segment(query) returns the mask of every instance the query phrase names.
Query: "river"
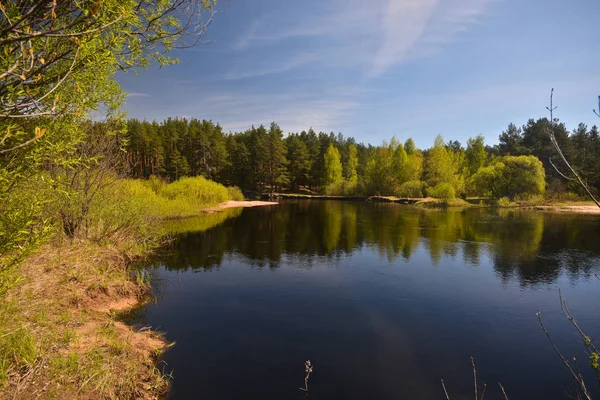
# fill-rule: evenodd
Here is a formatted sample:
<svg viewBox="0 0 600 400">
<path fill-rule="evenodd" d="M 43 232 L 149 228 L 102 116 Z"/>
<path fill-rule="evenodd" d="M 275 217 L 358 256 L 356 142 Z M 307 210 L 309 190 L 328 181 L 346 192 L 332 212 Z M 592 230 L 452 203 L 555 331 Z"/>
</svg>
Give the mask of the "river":
<svg viewBox="0 0 600 400">
<path fill-rule="evenodd" d="M 561 312 L 558 296 L 559 287 L 580 324 L 593 339 L 600 331 L 597 307 L 600 302 L 600 280 L 594 275 L 600 268 L 600 216 L 501 209 L 431 210 L 393 204 L 332 201 L 285 201 L 276 206 L 244 209 L 211 230 L 180 233 L 174 242 L 144 267 L 153 273 L 156 301 L 140 310 L 139 318 L 177 343 L 164 356 L 160 367 L 173 373 L 172 399 L 304 399 L 304 361 L 310 359 L 315 367 L 309 379 L 309 399 L 446 399 L 439 380 L 443 379 L 452 400 L 474 398 L 471 356 L 475 358 L 479 385 L 488 382 L 486 400 L 503 398 L 496 382 L 502 382 L 510 399 L 566 399 L 573 381 L 541 329 L 535 311 L 540 309 L 546 326 L 565 356 L 579 355 L 579 364 L 595 394 L 598 386 L 590 372 L 581 340 Z"/>
</svg>

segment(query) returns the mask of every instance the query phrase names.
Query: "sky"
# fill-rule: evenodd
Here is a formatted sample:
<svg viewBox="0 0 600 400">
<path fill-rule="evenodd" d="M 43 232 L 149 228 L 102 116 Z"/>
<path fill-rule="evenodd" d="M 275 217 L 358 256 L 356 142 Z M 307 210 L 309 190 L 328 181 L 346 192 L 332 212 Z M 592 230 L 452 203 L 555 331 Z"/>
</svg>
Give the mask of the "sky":
<svg viewBox="0 0 600 400">
<path fill-rule="evenodd" d="M 378 144 L 395 136 L 401 140 L 412 137 L 420 148 L 430 148 L 436 135 L 465 144 L 468 138 L 483 134 L 487 144 L 497 143 L 498 136 L 511 122 L 522 126 L 528 119 L 547 116 L 550 89 L 555 88 L 555 115 L 572 130 L 581 122 L 600 125 L 600 119 L 593 114 L 600 94 L 600 0 L 220 0 L 201 46 L 175 51 L 172 55 L 180 59 L 180 64 L 159 69 L 155 66 L 141 71 L 138 75 L 119 73 L 118 79 L 129 96 L 125 108 L 129 117 L 158 121 L 171 117 L 207 119 L 220 124 L 226 132 L 244 131 L 254 125 L 278 123 L 285 133 L 307 130 L 342 133 L 364 143 Z"/>
</svg>

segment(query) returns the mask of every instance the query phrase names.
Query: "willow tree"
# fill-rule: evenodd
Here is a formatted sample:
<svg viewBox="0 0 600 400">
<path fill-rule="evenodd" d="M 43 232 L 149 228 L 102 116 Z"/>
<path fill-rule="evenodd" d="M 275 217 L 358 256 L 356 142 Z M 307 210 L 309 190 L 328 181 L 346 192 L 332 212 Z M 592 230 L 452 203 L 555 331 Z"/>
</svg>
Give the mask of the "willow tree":
<svg viewBox="0 0 600 400">
<path fill-rule="evenodd" d="M 38 190 L 30 190 L 41 184 L 40 166 L 50 163 L 71 166 L 77 161 L 69 157 L 82 137 L 80 122 L 103 104 L 110 117 L 118 117 L 118 108 L 125 97 L 114 77 L 118 71 L 128 71 L 148 66 L 152 61 L 164 66 L 178 62 L 166 54 L 171 50 L 196 44 L 212 19 L 214 0 L 37 0 L 0 1 L 0 205 L 0 255 L 27 247 L 26 243 L 43 230 L 45 225 L 40 219 L 42 204 L 47 198 L 41 198 Z"/>
</svg>

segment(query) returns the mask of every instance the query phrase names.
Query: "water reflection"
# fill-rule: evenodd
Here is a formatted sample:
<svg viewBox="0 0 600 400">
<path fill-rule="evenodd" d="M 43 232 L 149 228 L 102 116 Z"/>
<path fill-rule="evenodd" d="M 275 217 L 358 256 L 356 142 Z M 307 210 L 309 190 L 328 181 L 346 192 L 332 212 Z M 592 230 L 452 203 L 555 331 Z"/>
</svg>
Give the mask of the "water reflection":
<svg viewBox="0 0 600 400">
<path fill-rule="evenodd" d="M 490 259 L 497 274 L 504 280 L 516 279 L 523 285 L 553 282 L 563 270 L 575 276 L 590 275 L 599 255 L 600 227 L 599 216 L 500 209 L 435 210 L 421 209 L 391 204 L 369 204 L 354 202 L 322 202 L 289 202 L 282 205 L 234 212 L 240 217 L 227 220 L 217 228 L 199 233 L 185 233 L 173 244 L 174 249 L 160 260 L 170 270 L 209 269 L 221 266 L 224 255 L 231 253 L 243 254 L 253 265 L 277 268 L 283 256 L 302 255 L 304 262 L 309 264 L 313 257 L 338 258 L 366 246 L 376 249 L 379 254 L 391 261 L 400 258 L 409 261 L 420 248 L 426 252 L 435 266 L 445 257 L 461 257 L 466 264 L 478 266 L 483 254 Z"/>
</svg>

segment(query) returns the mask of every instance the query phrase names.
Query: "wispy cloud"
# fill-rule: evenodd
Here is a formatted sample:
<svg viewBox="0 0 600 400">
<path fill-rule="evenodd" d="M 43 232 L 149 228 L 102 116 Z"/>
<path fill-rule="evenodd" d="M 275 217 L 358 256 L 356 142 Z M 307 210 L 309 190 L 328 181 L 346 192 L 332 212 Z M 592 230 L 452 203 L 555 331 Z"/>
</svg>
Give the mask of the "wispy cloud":
<svg viewBox="0 0 600 400">
<path fill-rule="evenodd" d="M 370 75 L 379 75 L 391 66 L 402 60 L 411 47 L 422 35 L 426 28 L 431 17 L 435 10 L 438 3 L 437 0 L 389 0 L 385 14 L 382 23 L 382 37 L 381 44 L 374 58 Z"/>
<path fill-rule="evenodd" d="M 343 60 L 356 65 L 365 65 L 364 75 L 372 77 L 379 76 L 395 65 L 399 64 L 408 59 L 429 55 L 438 50 L 442 45 L 455 39 L 457 34 L 467 29 L 468 25 L 473 23 L 484 14 L 485 7 L 492 0 L 390 0 L 365 3 L 364 1 L 346 0 L 329 2 L 316 11 L 312 9 L 310 15 L 274 15 L 254 21 L 242 35 L 234 47 L 237 50 L 247 51 L 259 47 L 280 45 L 289 41 L 288 53 L 293 54 L 298 39 L 314 37 L 320 60 L 326 65 L 339 64 L 339 59 L 332 56 L 338 54 L 347 55 L 352 51 L 353 59 Z M 273 73 L 279 73 L 281 69 L 274 68 Z"/>
<path fill-rule="evenodd" d="M 245 65 L 240 66 L 233 70 L 225 74 L 224 79 L 231 80 L 251 78 L 275 74 L 280 74 L 295 69 L 318 59 L 317 55 L 312 53 L 301 53 L 285 60 L 272 60 L 262 61 L 260 65 L 249 68 Z"/>
</svg>

